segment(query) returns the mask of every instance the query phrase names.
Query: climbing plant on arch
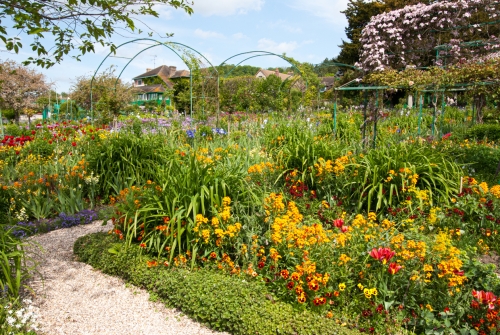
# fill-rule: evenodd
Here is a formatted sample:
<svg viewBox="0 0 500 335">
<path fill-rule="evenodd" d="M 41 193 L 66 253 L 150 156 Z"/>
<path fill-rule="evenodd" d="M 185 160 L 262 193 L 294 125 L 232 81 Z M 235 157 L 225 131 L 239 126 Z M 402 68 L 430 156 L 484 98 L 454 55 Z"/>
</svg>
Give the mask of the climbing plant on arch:
<svg viewBox="0 0 500 335">
<path fill-rule="evenodd" d="M 360 53 L 360 66 L 364 71 L 382 70 L 386 68 L 402 69 L 408 65 L 423 66 L 431 65 L 434 59 L 436 65 L 452 64 L 467 59 L 475 58 L 489 53 L 496 48 L 499 42 L 498 34 L 500 30 L 500 3 L 496 0 L 462 0 L 458 1 L 443 1 L 435 2 L 429 5 L 421 4 L 409 6 L 372 17 L 370 21 L 363 30 L 360 40 L 363 47 Z M 447 48 L 436 48 L 444 44 Z M 470 45 L 471 41 L 481 41 Z M 469 41 L 469 46 L 463 43 Z"/>
</svg>

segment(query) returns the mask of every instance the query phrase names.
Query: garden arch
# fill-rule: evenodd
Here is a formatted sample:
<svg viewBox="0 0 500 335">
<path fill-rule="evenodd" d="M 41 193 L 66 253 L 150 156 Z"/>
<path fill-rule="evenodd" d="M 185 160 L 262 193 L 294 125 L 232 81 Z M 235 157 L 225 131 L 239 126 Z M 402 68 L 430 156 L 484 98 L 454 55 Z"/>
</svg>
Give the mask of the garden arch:
<svg viewBox="0 0 500 335">
<path fill-rule="evenodd" d="M 92 123 L 94 118 L 93 111 L 93 94 L 92 90 L 95 77 L 102 65 L 109 57 L 114 57 L 110 54 L 116 54 L 116 50 L 128 44 L 146 41 L 155 43 L 143 48 L 130 58 L 126 57 L 120 57 L 123 58 L 128 58 L 129 60 L 120 73 L 115 82 L 115 88 L 116 90 L 116 85 L 123 72 L 136 57 L 145 51 L 158 46 L 164 46 L 180 58 L 189 69 L 190 73 L 190 111 L 191 117 L 193 110 L 193 71 L 196 64 L 195 63 L 201 62 L 191 54 L 193 52 L 207 62 L 216 74 L 217 82 L 217 91 L 216 95 L 217 107 L 217 113 L 219 108 L 218 98 L 219 92 L 219 75 L 216 67 L 214 67 L 210 61 L 201 53 L 195 49 L 181 43 L 175 42 L 161 42 L 155 39 L 149 38 L 142 38 L 138 39 L 135 39 L 131 41 L 125 42 L 117 46 L 115 50 L 110 51 L 106 57 L 101 62 L 92 76 L 90 87 L 90 97 L 91 115 Z M 176 49 L 177 48 L 185 53 L 182 57 Z M 186 57 L 190 57 L 193 64 L 190 64 Z M 183 50 L 181 49 L 187 49 L 190 51 Z"/>
</svg>

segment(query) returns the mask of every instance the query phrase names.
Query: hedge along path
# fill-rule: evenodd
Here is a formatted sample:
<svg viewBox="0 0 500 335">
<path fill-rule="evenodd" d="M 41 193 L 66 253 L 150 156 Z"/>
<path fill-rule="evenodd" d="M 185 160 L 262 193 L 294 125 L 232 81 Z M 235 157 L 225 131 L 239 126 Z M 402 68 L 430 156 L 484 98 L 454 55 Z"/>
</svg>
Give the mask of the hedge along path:
<svg viewBox="0 0 500 335">
<path fill-rule="evenodd" d="M 65 335 L 162 335 L 187 334 L 191 335 L 228 334 L 213 331 L 183 315 L 178 310 L 166 308 L 163 304 L 149 301 L 149 294 L 144 290 L 134 287 L 126 287 L 123 280 L 103 274 L 90 266 L 74 260 L 73 246 L 76 239 L 81 236 L 100 231 L 110 231 L 111 223 L 103 226 L 101 221 L 97 221 L 92 224 L 57 230 L 46 234 L 31 237 L 27 255 L 39 264 L 28 284 L 33 290 L 33 303 L 38 315 L 38 324 L 40 331 L 36 334 Z"/>
</svg>

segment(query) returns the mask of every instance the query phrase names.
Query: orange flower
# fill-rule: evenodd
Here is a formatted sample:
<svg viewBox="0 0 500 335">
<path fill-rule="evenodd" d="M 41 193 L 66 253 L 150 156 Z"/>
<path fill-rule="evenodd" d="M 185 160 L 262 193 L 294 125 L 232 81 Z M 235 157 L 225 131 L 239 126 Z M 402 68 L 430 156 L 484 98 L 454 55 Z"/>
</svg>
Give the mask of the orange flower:
<svg viewBox="0 0 500 335">
<path fill-rule="evenodd" d="M 319 289 L 319 285 L 317 281 L 315 280 L 310 280 L 312 281 L 308 282 L 308 286 L 310 290 L 317 291 Z"/>
</svg>

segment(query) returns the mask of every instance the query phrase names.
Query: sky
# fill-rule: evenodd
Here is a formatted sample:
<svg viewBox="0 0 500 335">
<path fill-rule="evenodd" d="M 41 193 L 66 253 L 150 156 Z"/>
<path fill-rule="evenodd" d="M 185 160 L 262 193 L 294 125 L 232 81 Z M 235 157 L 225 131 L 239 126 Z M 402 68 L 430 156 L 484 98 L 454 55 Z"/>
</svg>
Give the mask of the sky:
<svg viewBox="0 0 500 335">
<path fill-rule="evenodd" d="M 236 54 L 255 50 L 287 55 L 301 62 L 320 63 L 325 59 L 337 56 L 342 39 L 346 39 L 344 30 L 347 22 L 341 11 L 347 8 L 347 0 L 195 0 L 193 7 L 194 13 L 190 15 L 181 10 L 166 6 L 158 7 L 159 18 L 140 18 L 144 22 L 136 24 L 142 29 L 147 30 L 145 24 L 156 32 L 153 38 L 165 42 L 175 42 L 185 44 L 201 53 L 212 65 L 218 65 L 228 58 Z M 150 42 L 144 41 L 137 43 L 130 43 L 120 47 L 114 57 L 108 57 L 100 67 L 99 72 L 114 66 L 117 75 L 123 70 L 122 79 L 131 82 L 132 78 L 145 72 L 147 68 L 152 68 L 162 65 L 175 66 L 179 69 L 187 69 L 186 65 L 171 51 L 164 47 L 155 47 L 142 52 L 125 67 L 130 58 L 143 49 L 150 46 Z M 96 53 L 83 55 L 79 62 L 69 55 L 60 63 L 48 69 L 32 66 L 46 75 L 47 80 L 53 84 L 52 88 L 58 92 L 69 92 L 77 77 L 84 76 L 91 76 L 110 52 L 107 48 L 96 45 Z M 265 56 L 246 60 L 241 64 L 265 68 L 272 67 L 284 67 L 288 64 L 277 56 Z M 0 61 L 8 59 L 20 62 L 31 56 L 29 45 L 29 36 L 18 35 L 25 46 L 18 54 L 7 52 L 0 44 Z M 146 36 L 130 35 L 124 36 L 115 35 L 112 40 L 116 45 Z M 253 54 L 232 58 L 228 63 L 237 64 Z M 173 37 L 164 39 L 165 33 L 174 33 Z M 11 35 L 20 33 L 9 29 Z"/>
</svg>

